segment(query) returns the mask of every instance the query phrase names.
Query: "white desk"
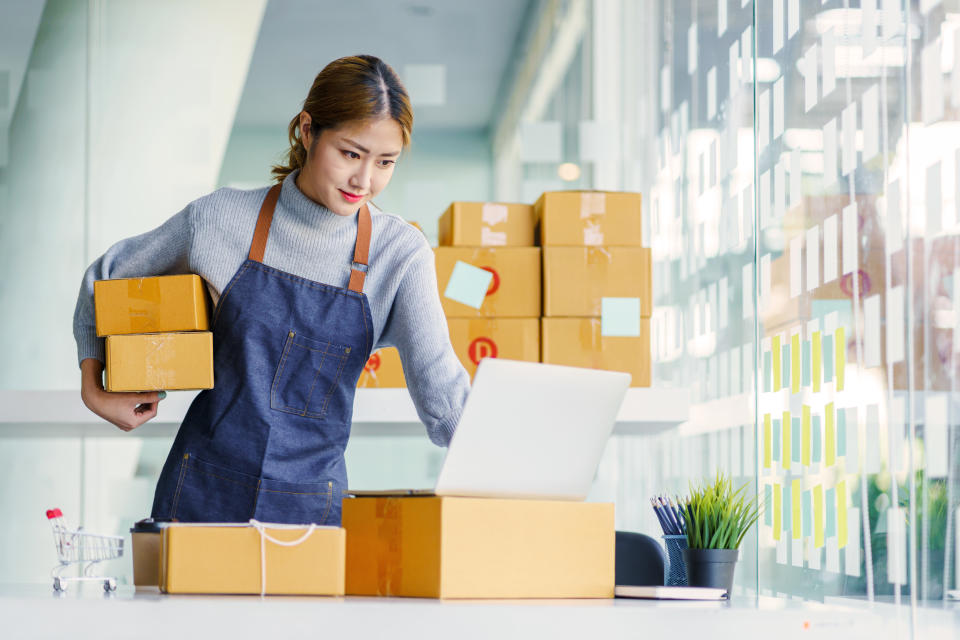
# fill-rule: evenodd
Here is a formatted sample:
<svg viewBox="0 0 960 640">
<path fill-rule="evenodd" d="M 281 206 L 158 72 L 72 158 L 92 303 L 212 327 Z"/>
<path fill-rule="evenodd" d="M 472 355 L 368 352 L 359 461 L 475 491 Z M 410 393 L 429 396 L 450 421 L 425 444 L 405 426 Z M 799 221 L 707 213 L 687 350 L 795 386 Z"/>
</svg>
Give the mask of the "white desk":
<svg viewBox="0 0 960 640">
<path fill-rule="evenodd" d="M 371 638 L 439 640 L 570 638 L 580 640 L 607 638 L 640 638 L 682 640 L 697 638 L 744 640 L 767 638 L 775 640 L 834 638 L 838 640 L 909 638 L 910 615 L 908 607 L 831 605 L 770 598 L 736 598 L 731 602 L 674 602 L 633 600 L 453 601 L 389 598 L 313 598 L 238 596 L 173 596 L 140 592 L 122 586 L 112 597 L 105 597 L 97 587 L 56 597 L 48 584 L 0 585 L 0 618 L 4 638 L 121 638 L 179 640 L 189 638 Z M 960 606 L 948 605 L 921 618 L 924 640 L 954 640 L 960 633 Z"/>
</svg>

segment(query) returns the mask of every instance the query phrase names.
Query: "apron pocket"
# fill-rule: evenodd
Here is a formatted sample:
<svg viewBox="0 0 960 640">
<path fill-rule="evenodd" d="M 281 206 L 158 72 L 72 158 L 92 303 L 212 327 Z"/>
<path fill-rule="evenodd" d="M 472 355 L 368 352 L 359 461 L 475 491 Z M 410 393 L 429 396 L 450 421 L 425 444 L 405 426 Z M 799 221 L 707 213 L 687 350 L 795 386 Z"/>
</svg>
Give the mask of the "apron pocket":
<svg viewBox="0 0 960 640">
<path fill-rule="evenodd" d="M 278 365 L 271 391 L 270 406 L 276 410 L 311 418 L 325 418 L 330 400 L 339 385 L 341 374 L 351 352 L 351 347 L 336 344 L 329 341 L 312 339 L 289 330 L 281 359 Z"/>
<path fill-rule="evenodd" d="M 340 524 L 340 511 L 339 492 L 334 481 L 298 483 L 266 479 L 262 479 L 257 499 L 255 518 L 263 522 L 298 524 Z"/>
<path fill-rule="evenodd" d="M 185 454 L 182 460 L 177 487 L 174 495 L 172 513 L 171 517 L 183 522 L 244 522 L 249 520 L 253 511 L 259 478 L 200 460 L 189 454 Z"/>
</svg>

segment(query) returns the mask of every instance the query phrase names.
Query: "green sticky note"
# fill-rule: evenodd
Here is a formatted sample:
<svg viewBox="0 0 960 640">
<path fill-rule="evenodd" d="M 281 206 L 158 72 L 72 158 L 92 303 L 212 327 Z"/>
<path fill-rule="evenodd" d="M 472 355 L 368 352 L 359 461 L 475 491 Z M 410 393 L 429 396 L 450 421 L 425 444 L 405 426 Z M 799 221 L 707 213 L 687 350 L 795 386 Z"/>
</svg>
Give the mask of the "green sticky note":
<svg viewBox="0 0 960 640">
<path fill-rule="evenodd" d="M 781 438 L 783 451 L 782 460 L 782 465 L 784 469 L 789 469 L 792 458 L 791 449 L 792 440 L 791 439 L 791 417 L 789 411 L 783 411 L 782 430 L 782 436 Z"/>
<path fill-rule="evenodd" d="M 799 463 L 801 462 L 801 435 L 802 431 L 801 426 L 801 420 L 798 416 L 792 419 L 791 431 L 792 447 L 792 461 Z"/>
<path fill-rule="evenodd" d="M 825 533 L 826 537 L 832 537 L 836 535 L 836 505 L 835 488 L 828 488 L 825 495 L 826 519 Z"/>
<path fill-rule="evenodd" d="M 812 388 L 814 392 L 819 392 L 821 385 L 821 360 L 822 356 L 821 349 L 821 333 L 818 331 L 813 333 L 812 338 Z"/>
<path fill-rule="evenodd" d="M 764 392 L 768 393 L 772 391 L 772 362 L 771 353 L 768 351 L 764 353 Z"/>
<path fill-rule="evenodd" d="M 457 261 L 452 272 L 444 293 L 445 297 L 476 309 L 480 308 L 488 291 L 493 276 L 492 272 L 479 268 L 462 261 Z"/>
<path fill-rule="evenodd" d="M 764 505 L 763 509 L 764 517 L 764 524 L 771 527 L 772 523 L 773 504 L 772 499 L 772 485 L 766 484 L 768 485 L 764 485 Z"/>
<path fill-rule="evenodd" d="M 763 435 L 764 447 L 764 468 L 771 468 L 771 460 L 772 454 L 771 447 L 772 427 L 770 414 L 764 414 L 764 431 Z"/>
<path fill-rule="evenodd" d="M 845 457 L 847 455 L 846 451 L 847 447 L 847 428 L 846 409 L 842 408 L 837 411 L 837 455 Z"/>
<path fill-rule="evenodd" d="M 847 506 L 846 484 L 844 480 L 837 484 L 837 491 L 836 495 L 837 499 L 837 526 L 838 548 L 843 548 L 847 545 L 848 539 Z"/>
<path fill-rule="evenodd" d="M 806 405 L 802 405 L 802 455 L 802 465 L 809 466 L 811 462 L 811 420 L 810 407 Z"/>
<path fill-rule="evenodd" d="M 801 389 L 801 355 L 800 338 L 799 334 L 794 334 L 791 338 L 791 351 L 792 358 L 791 365 L 791 393 L 799 393 Z"/>
<path fill-rule="evenodd" d="M 828 467 L 835 464 L 836 452 L 835 414 L 834 403 L 830 402 L 825 407 L 825 463 Z"/>
<path fill-rule="evenodd" d="M 791 388 L 791 373 L 792 369 L 791 364 L 791 348 L 789 344 L 784 344 L 781 348 L 782 359 L 781 357 L 782 384 L 784 388 Z"/>
<path fill-rule="evenodd" d="M 803 498 L 803 537 L 809 537 L 812 532 L 812 496 L 811 491 L 808 490 L 803 492 L 802 500 Z"/>
<path fill-rule="evenodd" d="M 772 419 L 772 461 L 780 461 L 781 455 L 781 421 L 778 419 Z"/>
<path fill-rule="evenodd" d="M 782 388 L 781 367 L 781 345 L 780 336 L 772 336 L 772 346 L 771 351 L 773 355 L 773 390 L 778 391 Z"/>
<path fill-rule="evenodd" d="M 822 436 L 820 415 L 817 415 L 812 417 L 812 462 L 819 463 L 822 459 Z"/>
<path fill-rule="evenodd" d="M 809 387 L 811 384 L 811 341 L 803 341 L 803 355 L 802 359 L 803 377 L 803 385 Z"/>
<path fill-rule="evenodd" d="M 798 478 L 792 481 L 791 495 L 792 503 L 792 538 L 796 540 L 801 539 L 802 529 L 801 509 L 802 487 L 802 480 Z"/>
<path fill-rule="evenodd" d="M 601 301 L 601 335 L 617 337 L 640 337 L 641 310 L 639 298 L 625 298 L 603 297 Z"/>
</svg>

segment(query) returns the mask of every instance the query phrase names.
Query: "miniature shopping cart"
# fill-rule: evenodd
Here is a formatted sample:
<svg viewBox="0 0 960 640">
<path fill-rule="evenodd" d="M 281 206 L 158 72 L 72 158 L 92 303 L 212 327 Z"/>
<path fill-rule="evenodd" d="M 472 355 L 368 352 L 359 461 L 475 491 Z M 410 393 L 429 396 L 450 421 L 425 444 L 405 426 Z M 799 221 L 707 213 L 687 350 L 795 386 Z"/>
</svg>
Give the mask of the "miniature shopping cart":
<svg viewBox="0 0 960 640">
<path fill-rule="evenodd" d="M 102 581 L 104 590 L 108 592 L 115 591 L 117 586 L 116 578 L 93 574 L 93 568 L 96 563 L 121 557 L 123 552 L 123 537 L 93 534 L 84 531 L 80 528 L 72 531 L 65 526 L 61 509 L 53 509 L 45 512 L 52 527 L 59 564 L 51 572 L 54 590 L 60 592 L 66 591 L 68 581 Z M 86 563 L 79 577 L 68 577 L 60 575 L 69 565 Z"/>
</svg>

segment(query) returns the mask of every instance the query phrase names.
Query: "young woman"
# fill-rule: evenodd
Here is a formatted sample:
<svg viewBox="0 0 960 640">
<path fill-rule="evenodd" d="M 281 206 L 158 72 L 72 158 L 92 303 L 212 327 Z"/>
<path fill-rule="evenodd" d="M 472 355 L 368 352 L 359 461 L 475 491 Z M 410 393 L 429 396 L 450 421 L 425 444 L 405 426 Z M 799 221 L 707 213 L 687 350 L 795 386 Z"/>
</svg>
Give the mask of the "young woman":
<svg viewBox="0 0 960 640">
<path fill-rule="evenodd" d="M 107 393 L 102 388 L 104 345 L 95 332 L 93 292 L 94 280 L 195 272 L 205 280 L 215 305 L 213 316 L 215 388 L 199 393 L 184 419 L 157 483 L 152 516 L 186 521 L 244 522 L 251 518 L 271 522 L 339 524 L 342 493 L 347 487 L 344 453 L 350 431 L 355 387 L 370 353 L 379 347 L 397 346 L 411 395 L 431 440 L 442 447 L 449 442 L 469 390 L 469 377 L 452 351 L 438 294 L 432 250 L 421 232 L 398 217 L 378 211 L 368 203 L 387 186 L 402 150 L 409 145 L 413 116 L 406 91 L 389 65 L 370 55 L 334 60 L 317 75 L 301 110 L 289 124 L 289 162 L 273 168 L 278 184 L 251 192 L 224 188 L 196 200 L 157 229 L 115 244 L 86 270 L 73 321 L 82 377 L 82 400 L 95 413 L 127 432 L 154 417 L 164 393 Z"/>
</svg>

